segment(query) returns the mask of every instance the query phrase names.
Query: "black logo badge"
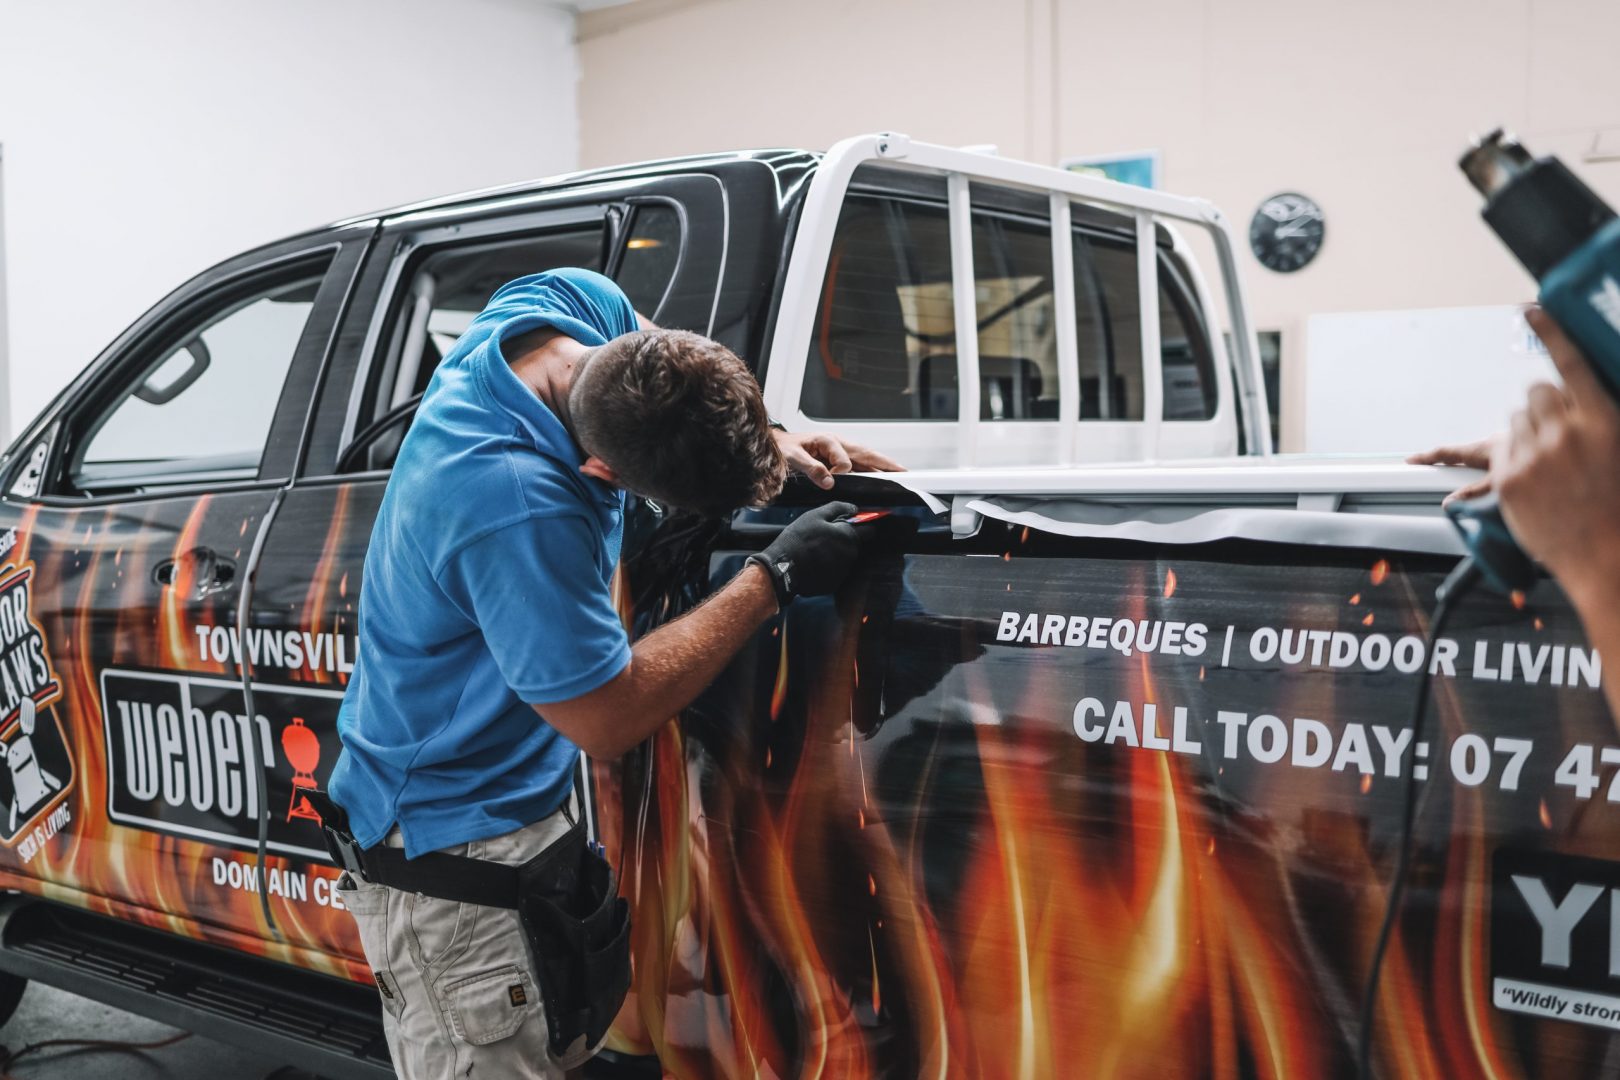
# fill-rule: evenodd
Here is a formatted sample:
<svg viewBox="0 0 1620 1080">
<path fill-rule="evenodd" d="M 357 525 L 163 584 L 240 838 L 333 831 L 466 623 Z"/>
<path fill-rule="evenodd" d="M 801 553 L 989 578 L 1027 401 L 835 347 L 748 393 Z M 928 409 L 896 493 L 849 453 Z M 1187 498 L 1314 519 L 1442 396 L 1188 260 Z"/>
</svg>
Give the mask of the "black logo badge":
<svg viewBox="0 0 1620 1080">
<path fill-rule="evenodd" d="M 108 669 L 101 673 L 103 720 L 107 751 L 109 818 L 118 824 L 251 850 L 256 845 L 260 808 L 256 772 L 263 772 L 270 813 L 268 848 L 275 853 L 329 861 L 306 792 L 319 784 L 316 769 L 334 762 L 340 749 L 334 721 L 344 691 L 331 687 L 254 684 L 255 716 L 246 716 L 241 683 L 237 679 L 177 673 Z"/>
<path fill-rule="evenodd" d="M 27 841 L 23 859 L 30 861 L 44 843 L 69 821 L 65 810 L 37 830 L 29 829 L 73 784 L 73 763 L 55 710 L 46 708 L 61 696 L 61 687 L 50 661 L 42 629 L 34 620 L 31 605 L 32 565 L 0 569 L 0 751 L 4 751 L 6 768 L 0 771 L 0 842 L 15 844 L 21 836 Z"/>
<path fill-rule="evenodd" d="M 31 605 L 32 565 L 20 569 L 9 567 L 0 571 L 0 715 L 13 718 L 25 697 L 41 708 L 60 697 L 60 685 L 51 666 L 42 630 L 33 619 Z"/>
<path fill-rule="evenodd" d="M 1620 863 L 1539 852 L 1500 850 L 1494 855 L 1491 924 L 1491 989 L 1493 1005 L 1504 1010 L 1620 1030 Z"/>
<path fill-rule="evenodd" d="M 24 698 L 17 709 L 0 728 L 0 747 L 5 755 L 6 768 L 0 771 L 0 842 L 13 843 L 44 812 L 59 801 L 57 797 L 72 787 L 73 763 L 54 709 L 47 714 L 39 709 L 31 698 Z M 47 831 L 54 836 L 55 827 Z"/>
</svg>

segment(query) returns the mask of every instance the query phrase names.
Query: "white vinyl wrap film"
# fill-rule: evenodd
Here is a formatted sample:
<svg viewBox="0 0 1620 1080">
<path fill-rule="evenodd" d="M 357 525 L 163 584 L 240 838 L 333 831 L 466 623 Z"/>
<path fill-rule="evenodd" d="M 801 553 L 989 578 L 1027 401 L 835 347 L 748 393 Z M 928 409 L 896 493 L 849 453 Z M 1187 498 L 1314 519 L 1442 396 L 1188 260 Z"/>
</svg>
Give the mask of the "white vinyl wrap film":
<svg viewBox="0 0 1620 1080">
<path fill-rule="evenodd" d="M 1042 498 L 997 497 L 966 500 L 964 508 L 986 517 L 1058 535 L 1129 540 L 1165 544 L 1194 544 L 1236 538 L 1279 543 L 1360 548 L 1460 556 L 1465 552 L 1455 531 L 1444 518 L 1392 514 L 1346 513 L 1255 507 L 1202 508 L 1182 506 L 1121 506 L 1089 501 Z"/>
<path fill-rule="evenodd" d="M 1353 456 L 1292 456 L 1096 466 L 936 470 L 859 474 L 903 486 L 937 514 L 949 513 L 958 536 L 974 532 L 980 519 L 1000 520 L 1059 535 L 1119 539 L 1166 544 L 1194 544 L 1229 539 L 1459 556 L 1465 553 L 1459 537 L 1440 509 L 1442 495 L 1482 475 L 1472 470 L 1405 465 L 1396 458 Z"/>
</svg>

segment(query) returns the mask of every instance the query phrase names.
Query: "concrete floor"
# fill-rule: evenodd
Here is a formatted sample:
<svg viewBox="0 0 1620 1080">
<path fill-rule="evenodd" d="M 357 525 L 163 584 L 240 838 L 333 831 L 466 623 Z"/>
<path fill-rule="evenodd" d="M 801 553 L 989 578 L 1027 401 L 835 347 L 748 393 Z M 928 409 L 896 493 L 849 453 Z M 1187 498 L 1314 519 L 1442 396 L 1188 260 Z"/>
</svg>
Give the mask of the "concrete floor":
<svg viewBox="0 0 1620 1080">
<path fill-rule="evenodd" d="M 244 1080 L 316 1080 L 310 1074 L 282 1066 L 244 1051 L 194 1034 L 170 1046 L 155 1050 L 132 1052 L 62 1048 L 42 1050 L 20 1059 L 0 1080 L 214 1080 L 221 1077 Z M 55 1039 L 95 1039 L 143 1043 L 160 1041 L 180 1033 L 174 1028 L 31 982 L 14 1017 L 0 1029 L 0 1044 L 14 1053 L 29 1044 Z"/>
</svg>

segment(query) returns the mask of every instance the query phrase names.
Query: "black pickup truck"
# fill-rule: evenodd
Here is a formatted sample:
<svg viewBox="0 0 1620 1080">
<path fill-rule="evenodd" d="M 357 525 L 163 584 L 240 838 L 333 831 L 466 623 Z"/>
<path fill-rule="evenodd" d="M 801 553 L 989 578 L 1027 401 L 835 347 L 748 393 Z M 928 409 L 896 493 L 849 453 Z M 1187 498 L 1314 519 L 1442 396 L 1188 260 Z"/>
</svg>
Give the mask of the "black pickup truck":
<svg viewBox="0 0 1620 1080">
<path fill-rule="evenodd" d="M 1522 598 L 1471 597 L 1436 650 L 1436 724 L 1416 746 L 1406 728 L 1433 589 L 1456 553 L 1437 506 L 1455 476 L 1369 460 L 1302 462 L 1267 457 L 1264 399 L 1224 222 L 1203 203 L 878 134 L 818 154 L 784 150 L 699 157 L 580 174 L 361 217 L 253 250 L 172 292 L 89 365 L 0 458 L 0 908 L 1 1007 L 35 978 L 341 1077 L 389 1076 L 376 995 L 304 792 L 323 783 L 339 750 L 333 720 L 352 663 L 362 559 L 393 456 L 436 362 L 499 284 L 562 264 L 602 269 L 658 324 L 709 333 L 753 363 L 774 414 L 794 429 L 823 425 L 916 465 L 902 478 L 843 477 L 836 495 L 889 513 L 858 576 L 837 598 L 796 604 L 765 628 L 699 702 L 622 761 L 581 766 L 593 828 L 618 864 L 634 913 L 635 984 L 597 1072 L 681 1076 L 1352 1075 L 1358 1003 L 1387 895 L 1407 770 L 1424 781 L 1409 889 L 1381 986 L 1376 1060 L 1391 1075 L 1576 1075 L 1613 1068 L 1620 1011 L 1613 919 L 1620 897 L 1620 740 L 1601 700 L 1601 664 L 1552 583 Z M 703 522 L 633 506 L 616 595 L 634 633 L 681 613 L 822 493 L 791 487 L 776 506 Z M 1217 306 L 1182 227 L 1212 235 L 1228 305 Z M 254 871 L 261 824 L 268 873 Z"/>
</svg>

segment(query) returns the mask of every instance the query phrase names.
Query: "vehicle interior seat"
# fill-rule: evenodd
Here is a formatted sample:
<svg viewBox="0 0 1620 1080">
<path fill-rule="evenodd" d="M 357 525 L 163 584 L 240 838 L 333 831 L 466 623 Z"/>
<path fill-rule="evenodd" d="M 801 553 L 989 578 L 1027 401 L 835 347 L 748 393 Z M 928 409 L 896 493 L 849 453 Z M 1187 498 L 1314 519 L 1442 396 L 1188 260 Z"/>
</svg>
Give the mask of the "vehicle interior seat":
<svg viewBox="0 0 1620 1080">
<path fill-rule="evenodd" d="M 1056 420 L 1058 415 L 1057 398 L 1043 399 L 1043 378 L 1039 365 L 1026 357 L 980 357 L 980 420 Z M 918 397 L 925 405 L 925 417 L 954 419 L 958 413 L 957 357 L 953 352 L 927 356 L 918 368 Z"/>
</svg>

